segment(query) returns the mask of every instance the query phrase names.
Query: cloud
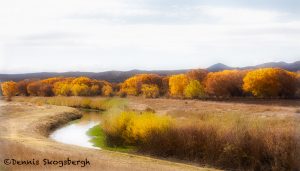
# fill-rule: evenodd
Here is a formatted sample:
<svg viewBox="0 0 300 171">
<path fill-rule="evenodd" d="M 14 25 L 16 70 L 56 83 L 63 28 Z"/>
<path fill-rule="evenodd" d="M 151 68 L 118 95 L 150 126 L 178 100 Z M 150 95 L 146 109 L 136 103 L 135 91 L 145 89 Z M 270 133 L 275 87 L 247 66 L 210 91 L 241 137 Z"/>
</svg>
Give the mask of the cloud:
<svg viewBox="0 0 300 171">
<path fill-rule="evenodd" d="M 221 62 L 238 66 L 278 60 L 291 61 L 299 59 L 300 37 L 300 20 L 297 12 L 291 12 L 287 9 L 299 8 L 293 6 L 297 3 L 289 0 L 281 7 L 282 1 L 275 0 L 268 6 L 263 1 L 221 1 L 213 0 L 209 1 L 199 0 L 184 1 L 178 0 L 113 0 L 109 1 L 99 0 L 86 1 L 82 0 L 55 0 L 49 1 L 29 0 L 25 1 L 17 0 L 2 2 L 0 9 L 0 61 L 5 64 L 1 69 L 6 72 L 48 71 L 57 71 L 76 70 L 80 69 L 98 71 L 114 69 L 169 69 L 205 67 L 214 63 Z"/>
</svg>

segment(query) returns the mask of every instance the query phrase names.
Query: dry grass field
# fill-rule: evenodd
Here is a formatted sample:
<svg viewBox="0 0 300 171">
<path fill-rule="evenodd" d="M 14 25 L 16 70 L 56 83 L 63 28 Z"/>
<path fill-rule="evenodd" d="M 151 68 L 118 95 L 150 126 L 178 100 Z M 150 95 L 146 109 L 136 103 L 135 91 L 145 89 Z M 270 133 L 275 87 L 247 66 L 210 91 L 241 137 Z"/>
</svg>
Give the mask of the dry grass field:
<svg viewBox="0 0 300 171">
<path fill-rule="evenodd" d="M 122 153 L 103 150 L 86 149 L 86 148 L 58 143 L 51 140 L 47 137 L 52 130 L 70 121 L 80 117 L 80 113 L 75 109 L 68 107 L 44 105 L 37 105 L 29 103 L 19 102 L 8 102 L 0 101 L 0 156 L 1 161 L 5 159 L 30 160 L 34 159 L 42 161 L 43 159 L 64 160 L 68 158 L 79 160 L 77 159 L 83 160 L 86 158 L 90 161 L 91 165 L 83 168 L 79 166 L 67 166 L 63 167 L 53 166 L 44 167 L 42 162 L 39 166 L 25 165 L 20 166 L 18 165 L 8 167 L 1 162 L 1 167 L 4 170 L 171 170 L 216 170 L 196 166 L 183 164 L 176 162 L 172 162 L 146 157 Z"/>
<path fill-rule="evenodd" d="M 94 170 L 95 168 L 105 170 L 183 170 L 208 170 L 210 169 L 200 167 L 202 163 L 174 159 L 173 157 L 163 158 L 165 160 L 157 160 L 157 159 L 103 150 L 93 150 L 75 146 L 62 144 L 53 141 L 47 138 L 50 131 L 80 116 L 77 110 L 67 107 L 45 105 L 45 98 L 41 97 L 14 97 L 13 102 L 8 103 L 1 101 L 0 114 L 0 137 L 1 151 L 0 159 L 15 157 L 20 158 L 32 157 L 46 158 L 63 159 L 69 156 L 80 159 L 86 155 L 93 165 L 84 169 Z M 190 125 L 194 125 L 202 121 L 213 120 L 216 125 L 222 125 L 224 119 L 240 117 L 244 120 L 251 120 L 262 119 L 266 121 L 275 121 L 279 125 L 284 122 L 281 126 L 283 127 L 291 123 L 298 125 L 295 130 L 295 137 L 300 137 L 300 131 L 299 127 L 300 119 L 300 100 L 249 100 L 215 101 L 186 100 L 172 99 L 146 99 L 139 97 L 129 97 L 125 99 L 127 107 L 133 110 L 140 111 L 153 111 L 160 115 L 170 115 L 180 126 Z M 91 101 L 102 101 L 107 99 L 100 97 L 91 97 Z M 42 169 L 39 167 L 25 166 L 29 169 Z M 72 167 L 72 169 L 82 169 L 77 167 Z M 191 165 L 181 164 L 181 163 L 188 163 Z M 124 99 L 115 98 L 119 101 Z M 12 168 L 18 170 L 17 166 Z M 271 122 L 263 122 L 267 124 Z M 70 99 L 76 97 L 69 97 Z"/>
</svg>

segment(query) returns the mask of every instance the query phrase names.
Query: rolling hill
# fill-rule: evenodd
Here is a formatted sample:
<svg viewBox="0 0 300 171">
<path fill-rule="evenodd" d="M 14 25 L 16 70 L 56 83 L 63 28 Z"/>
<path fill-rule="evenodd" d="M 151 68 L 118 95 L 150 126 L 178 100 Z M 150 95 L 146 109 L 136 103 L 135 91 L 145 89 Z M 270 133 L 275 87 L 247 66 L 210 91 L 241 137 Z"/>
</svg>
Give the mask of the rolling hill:
<svg viewBox="0 0 300 171">
<path fill-rule="evenodd" d="M 0 81 L 6 81 L 10 80 L 17 81 L 30 78 L 31 79 L 42 79 L 52 77 L 62 76 L 67 77 L 72 77 L 85 76 L 96 79 L 102 80 L 106 80 L 110 82 L 121 82 L 130 77 L 136 74 L 149 73 L 159 74 L 164 76 L 169 75 L 183 73 L 185 73 L 189 70 L 186 69 L 182 70 L 155 70 L 151 71 L 141 70 L 119 71 L 92 72 L 42 72 L 36 73 L 14 74 L 0 74 Z M 240 67 L 232 67 L 219 63 L 213 65 L 207 68 L 208 71 L 213 72 L 225 70 L 238 69 L 251 69 L 264 68 L 273 67 L 285 69 L 291 71 L 300 71 L 300 61 L 297 61 L 293 63 L 279 62 L 274 62 L 266 63 L 254 66 Z"/>
</svg>

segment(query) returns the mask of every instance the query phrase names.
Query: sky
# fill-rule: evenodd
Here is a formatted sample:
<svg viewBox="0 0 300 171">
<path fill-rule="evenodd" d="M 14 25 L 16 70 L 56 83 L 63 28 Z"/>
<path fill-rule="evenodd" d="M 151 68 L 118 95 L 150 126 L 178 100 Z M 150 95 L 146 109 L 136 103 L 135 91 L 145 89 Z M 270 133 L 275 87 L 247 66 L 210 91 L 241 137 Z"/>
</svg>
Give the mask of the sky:
<svg viewBox="0 0 300 171">
<path fill-rule="evenodd" d="M 188 69 L 193 68 L 205 68 L 216 63 L 223 63 L 230 66 L 246 66 L 279 61 L 292 62 L 300 60 L 300 0 L 176 0 L 29 0 L 0 0 L 0 73 L 58 72 L 71 71 L 85 71 L 98 72 L 110 70 L 129 70 L 133 69 L 154 70 Z"/>
</svg>

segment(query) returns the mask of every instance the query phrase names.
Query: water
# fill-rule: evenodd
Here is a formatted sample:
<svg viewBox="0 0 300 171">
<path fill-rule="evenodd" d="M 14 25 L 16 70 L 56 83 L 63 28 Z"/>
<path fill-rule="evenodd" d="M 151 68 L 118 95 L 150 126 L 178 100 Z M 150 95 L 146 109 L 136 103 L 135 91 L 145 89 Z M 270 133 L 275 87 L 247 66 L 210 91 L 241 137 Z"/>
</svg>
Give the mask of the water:
<svg viewBox="0 0 300 171">
<path fill-rule="evenodd" d="M 71 122 L 67 125 L 54 131 L 50 136 L 50 138 L 58 142 L 60 142 L 66 144 L 70 144 L 88 148 L 101 149 L 98 147 L 96 147 L 89 141 L 93 138 L 86 134 L 88 130 L 101 122 L 101 118 L 102 116 L 101 112 L 100 112 L 81 111 L 83 112 L 83 117 L 77 120 Z"/>
</svg>

